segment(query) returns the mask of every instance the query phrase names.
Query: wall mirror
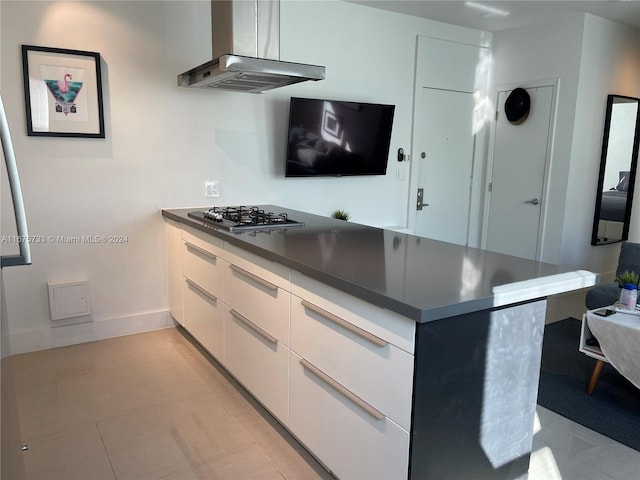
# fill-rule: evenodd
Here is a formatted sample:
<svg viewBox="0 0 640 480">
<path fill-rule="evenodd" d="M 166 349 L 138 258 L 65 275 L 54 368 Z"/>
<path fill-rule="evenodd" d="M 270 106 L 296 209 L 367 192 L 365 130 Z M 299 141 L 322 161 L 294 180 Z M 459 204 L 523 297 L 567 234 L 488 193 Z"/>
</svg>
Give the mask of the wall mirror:
<svg viewBox="0 0 640 480">
<path fill-rule="evenodd" d="M 600 245 L 620 242 L 628 239 L 628 235 L 637 165 L 640 133 L 640 99 L 636 98 L 616 95 L 608 95 L 607 100 L 600 168 L 596 200 L 591 245 Z"/>
</svg>

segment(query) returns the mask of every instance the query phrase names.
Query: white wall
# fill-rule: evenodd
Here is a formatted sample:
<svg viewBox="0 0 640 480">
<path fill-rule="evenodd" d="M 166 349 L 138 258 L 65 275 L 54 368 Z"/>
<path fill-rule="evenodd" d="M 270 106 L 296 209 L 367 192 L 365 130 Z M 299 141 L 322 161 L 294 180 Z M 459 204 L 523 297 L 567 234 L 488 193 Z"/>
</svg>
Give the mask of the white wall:
<svg viewBox="0 0 640 480">
<path fill-rule="evenodd" d="M 620 244 L 594 247 L 590 245 L 599 167 L 606 98 L 610 93 L 640 97 L 640 31 L 590 15 L 578 15 L 570 18 L 494 33 L 493 44 L 495 85 L 522 83 L 547 79 L 558 79 L 557 104 L 549 178 L 549 193 L 543 240 L 542 260 L 575 268 L 589 269 L 603 274 L 603 280 L 608 281 L 616 267 Z M 571 315 L 579 317 L 584 309 L 584 290 L 575 294 L 556 297 L 550 300 L 548 306 L 548 319 L 555 320 Z M 640 210 L 636 197 L 630 233 L 630 241 L 640 241 Z"/>
<path fill-rule="evenodd" d="M 547 205 L 541 259 L 553 263 L 562 263 L 562 235 L 565 217 L 565 204 L 567 196 L 567 185 L 573 133 L 583 26 L 582 16 L 576 16 L 571 18 L 494 33 L 494 85 L 526 84 L 532 81 L 559 79 L 557 95 L 557 106 L 551 154 L 549 161 L 549 179 Z"/>
<path fill-rule="evenodd" d="M 281 6 L 282 16 L 281 59 L 326 65 L 327 80 L 311 84 L 302 84 L 275 91 L 270 96 L 281 110 L 283 119 L 276 127 L 275 176 L 271 189 L 280 192 L 275 203 L 283 203 L 326 216 L 338 208 L 352 212 L 351 221 L 380 226 L 406 226 L 408 205 L 414 203 L 414 197 L 409 198 L 409 163 L 397 163 L 396 150 L 401 147 L 409 154 L 411 147 L 414 79 L 417 36 L 424 35 L 472 44 L 483 44 L 486 36 L 482 32 L 403 15 L 394 14 L 349 3 L 323 0 L 319 1 L 284 1 Z M 284 150 L 284 127 L 289 97 L 294 95 L 344 99 L 360 99 L 367 101 L 396 104 L 396 109 L 387 175 L 383 177 L 326 179 L 290 179 L 282 181 Z M 405 170 L 405 180 L 396 180 L 396 170 Z M 314 194 L 308 195 L 311 187 Z"/>
<path fill-rule="evenodd" d="M 159 215 L 168 179 L 162 166 L 171 119 L 162 100 L 175 81 L 166 74 L 164 34 L 165 11 L 142 3 L 132 3 L 123 11 L 123 4 L 104 2 L 93 4 L 74 3 L 2 2 L 2 85 L 19 165 L 31 236 L 126 235 L 129 242 L 122 244 L 69 244 L 53 241 L 32 244 L 33 266 L 8 268 L 4 270 L 11 351 L 45 347 L 104 335 L 108 325 L 126 324 L 122 331 L 135 331 L 144 322 L 150 328 L 170 324 L 165 309 L 164 249 Z M 20 50 L 21 43 L 101 52 L 103 56 L 106 134 L 107 140 L 44 138 L 26 137 Z M 91 282 L 94 320 L 103 321 L 74 328 L 50 328 L 46 281 L 85 277 Z M 2 222 L 12 220 L 11 205 L 3 195 Z"/>
<path fill-rule="evenodd" d="M 640 31 L 591 15 L 578 15 L 567 19 L 501 32 L 494 34 L 495 85 L 549 78 L 559 78 L 558 101 L 551 164 L 546 224 L 544 235 L 543 260 L 578 268 L 592 269 L 603 274 L 615 270 L 620 244 L 592 247 L 590 243 L 599 167 L 606 98 L 611 93 L 639 97 L 640 93 Z M 635 208 L 631 227 L 630 240 L 637 241 L 640 237 L 640 208 Z"/>
<path fill-rule="evenodd" d="M 571 165 L 569 177 L 582 180 L 569 182 L 567 190 L 567 201 L 561 258 L 567 265 L 579 265 L 610 276 L 616 269 L 619 252 L 619 244 L 591 246 L 590 242 L 599 170 L 607 95 L 612 94 L 640 97 L 640 31 L 591 15 L 585 15 L 584 34 L 575 117 L 575 126 L 571 149 Z M 635 195 L 629 235 L 629 241 L 640 242 L 640 196 Z"/>
<path fill-rule="evenodd" d="M 208 205 L 203 195 L 203 180 L 221 180 L 221 203 L 273 203 L 327 215 L 338 207 L 350 211 L 353 221 L 378 225 L 402 225 L 406 222 L 409 180 L 396 181 L 396 165 L 392 160 L 386 177 L 324 179 L 283 179 L 284 151 L 288 97 L 309 96 L 393 103 L 397 106 L 391 150 L 410 147 L 416 38 L 423 35 L 476 44 L 481 40 L 481 32 L 336 1 L 286 1 L 282 2 L 281 59 L 327 65 L 327 81 L 306 83 L 259 95 L 177 89 L 176 74 L 210 59 L 209 3 L 201 1 L 153 2 L 43 2 L 1 1 L 1 84 L 15 144 L 31 235 L 127 235 L 126 244 L 68 244 L 53 242 L 32 245 L 33 266 L 4 269 L 10 349 L 7 354 L 161 327 L 168 324 L 163 228 L 160 208 Z M 106 140 L 26 137 L 20 51 L 20 44 L 98 51 L 102 55 Z M 46 281 L 79 278 L 90 279 L 94 321 L 82 325 L 50 328 Z M 4 188 L 2 194 L 2 233 L 14 231 L 11 206 Z"/>
</svg>

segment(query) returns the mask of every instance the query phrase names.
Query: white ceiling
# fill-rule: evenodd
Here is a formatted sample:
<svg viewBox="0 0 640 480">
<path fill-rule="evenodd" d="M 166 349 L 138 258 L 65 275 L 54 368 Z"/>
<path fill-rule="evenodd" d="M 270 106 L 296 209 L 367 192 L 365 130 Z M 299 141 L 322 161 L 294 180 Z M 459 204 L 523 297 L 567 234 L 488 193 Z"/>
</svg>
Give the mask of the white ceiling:
<svg viewBox="0 0 640 480">
<path fill-rule="evenodd" d="M 495 32 L 581 13 L 589 13 L 640 29 L 640 0 L 613 0 L 599 1 L 595 0 L 585 1 L 576 0 L 566 1 L 547 0 L 543 1 L 512 0 L 467 2 L 458 0 L 435 1 L 427 0 L 346 0 L 376 8 L 430 19 L 447 23 L 491 32 Z M 466 5 L 468 3 L 477 3 L 507 12 L 506 16 L 493 13 L 488 13 Z"/>
</svg>

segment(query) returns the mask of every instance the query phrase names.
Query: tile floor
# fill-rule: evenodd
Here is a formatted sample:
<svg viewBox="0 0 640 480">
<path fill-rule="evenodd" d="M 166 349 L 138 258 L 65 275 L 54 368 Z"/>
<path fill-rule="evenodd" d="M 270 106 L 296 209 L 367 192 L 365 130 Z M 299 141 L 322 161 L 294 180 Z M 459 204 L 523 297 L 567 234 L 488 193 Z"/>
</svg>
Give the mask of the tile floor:
<svg viewBox="0 0 640 480">
<path fill-rule="evenodd" d="M 1 480 L 7 480 L 116 480 L 295 479 L 331 479 L 330 475 L 221 368 L 215 363 L 178 328 L 158 331 L 14 356 L 4 359 L 2 367 L 2 439 Z M 593 479 L 640 480 L 640 452 L 630 449 L 551 412 L 539 407 L 530 472 L 531 480 L 588 480 Z M 25 442 L 29 450 L 20 450 Z"/>
</svg>

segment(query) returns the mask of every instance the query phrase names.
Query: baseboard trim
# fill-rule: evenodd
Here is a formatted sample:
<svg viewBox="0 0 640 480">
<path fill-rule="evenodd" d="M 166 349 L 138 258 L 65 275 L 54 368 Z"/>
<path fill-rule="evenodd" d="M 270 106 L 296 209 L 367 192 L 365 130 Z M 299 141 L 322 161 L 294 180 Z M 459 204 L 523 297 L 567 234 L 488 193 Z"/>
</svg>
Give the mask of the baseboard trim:
<svg viewBox="0 0 640 480">
<path fill-rule="evenodd" d="M 163 310 L 101 320 L 94 320 L 89 322 L 70 325 L 45 327 L 35 330 L 10 334 L 4 340 L 2 351 L 3 357 L 17 354 L 93 341 L 173 327 L 175 323 L 167 310 Z"/>
</svg>

